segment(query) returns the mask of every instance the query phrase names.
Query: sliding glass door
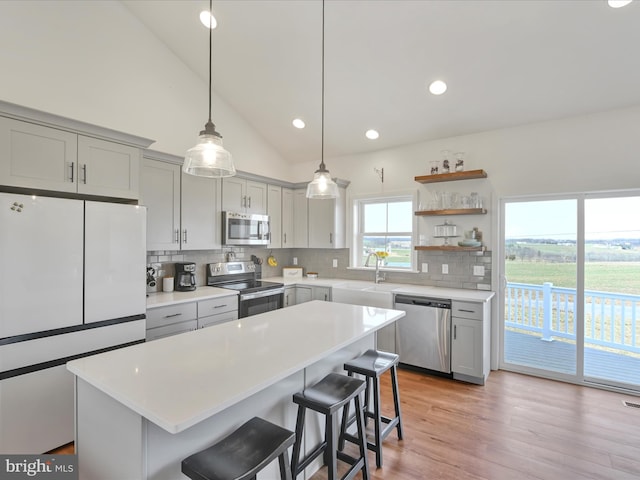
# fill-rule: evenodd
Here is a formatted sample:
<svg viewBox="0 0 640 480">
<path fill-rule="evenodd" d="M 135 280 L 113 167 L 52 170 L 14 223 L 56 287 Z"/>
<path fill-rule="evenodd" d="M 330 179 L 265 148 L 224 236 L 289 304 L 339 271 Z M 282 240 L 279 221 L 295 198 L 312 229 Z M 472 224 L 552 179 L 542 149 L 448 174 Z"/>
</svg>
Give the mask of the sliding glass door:
<svg viewBox="0 0 640 480">
<path fill-rule="evenodd" d="M 578 195 L 568 198 L 526 199 L 503 202 L 502 218 L 504 227 L 503 244 L 504 304 L 503 315 L 501 367 L 508 369 L 574 381 L 640 390 L 640 214 L 640 194 L 634 195 Z"/>
<path fill-rule="evenodd" d="M 588 381 L 618 386 L 640 385 L 640 195 L 610 198 L 589 198 L 585 199 L 584 312 L 584 377 Z"/>
</svg>

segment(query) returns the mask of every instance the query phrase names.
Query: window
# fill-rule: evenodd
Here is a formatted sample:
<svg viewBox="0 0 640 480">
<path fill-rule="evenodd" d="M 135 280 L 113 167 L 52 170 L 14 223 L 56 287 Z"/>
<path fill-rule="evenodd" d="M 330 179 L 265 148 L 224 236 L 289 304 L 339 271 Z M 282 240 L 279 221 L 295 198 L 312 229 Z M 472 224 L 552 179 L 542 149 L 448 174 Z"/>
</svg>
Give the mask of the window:
<svg viewBox="0 0 640 480">
<path fill-rule="evenodd" d="M 413 224 L 414 218 L 413 197 L 409 195 L 392 197 L 360 199 L 354 201 L 354 242 L 352 252 L 352 265 L 356 267 L 375 266 L 375 258 L 371 257 L 367 265 L 367 259 L 370 254 L 384 252 L 385 256 L 380 264 L 384 268 L 413 269 Z"/>
</svg>

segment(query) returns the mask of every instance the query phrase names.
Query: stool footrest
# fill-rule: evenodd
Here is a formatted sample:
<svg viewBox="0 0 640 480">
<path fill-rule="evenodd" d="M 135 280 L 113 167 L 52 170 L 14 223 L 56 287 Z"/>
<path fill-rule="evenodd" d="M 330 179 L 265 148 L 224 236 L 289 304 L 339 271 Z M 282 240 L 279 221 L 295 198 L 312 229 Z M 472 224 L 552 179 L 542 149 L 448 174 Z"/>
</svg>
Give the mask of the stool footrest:
<svg viewBox="0 0 640 480">
<path fill-rule="evenodd" d="M 345 475 L 340 480 L 349 480 L 354 478 L 362 469 L 364 465 L 364 460 L 361 458 L 357 459 L 349 455 L 342 452 L 338 451 L 336 455 L 337 459 L 342 461 L 351 465 L 349 469 Z"/>
</svg>

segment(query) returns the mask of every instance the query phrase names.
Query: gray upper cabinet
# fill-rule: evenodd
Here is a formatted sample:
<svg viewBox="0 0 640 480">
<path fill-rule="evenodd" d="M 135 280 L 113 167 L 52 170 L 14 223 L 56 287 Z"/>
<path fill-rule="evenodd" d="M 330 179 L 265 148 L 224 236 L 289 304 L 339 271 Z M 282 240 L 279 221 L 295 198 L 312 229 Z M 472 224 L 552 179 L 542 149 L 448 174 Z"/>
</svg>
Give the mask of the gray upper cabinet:
<svg viewBox="0 0 640 480">
<path fill-rule="evenodd" d="M 305 248 L 309 247 L 308 216 L 308 201 L 306 197 L 306 189 L 296 189 L 293 194 L 294 204 L 293 206 L 294 234 L 293 248 Z"/>
<path fill-rule="evenodd" d="M 282 231 L 281 244 L 282 248 L 292 248 L 294 245 L 294 190 L 286 188 L 282 188 L 282 215 L 281 219 Z"/>
<path fill-rule="evenodd" d="M 225 211 L 244 213 L 267 214 L 267 185 L 263 183 L 252 181 L 237 177 L 231 177 L 222 179 L 222 209 Z"/>
<path fill-rule="evenodd" d="M 346 188 L 339 188 L 340 195 L 337 199 L 325 200 L 314 200 L 312 199 L 308 201 L 308 246 L 311 248 L 345 248 L 346 244 L 346 221 L 345 217 L 346 207 Z"/>
<path fill-rule="evenodd" d="M 82 135 L 64 130 L 0 116 L 0 185 L 29 188 L 118 198 L 139 199 L 139 174 L 141 154 L 140 148 Z"/>
<path fill-rule="evenodd" d="M 270 226 L 270 240 L 269 247 L 274 248 L 282 248 L 282 187 L 272 185 L 268 185 L 268 189 L 267 212 L 269 216 Z"/>
<path fill-rule="evenodd" d="M 193 176 L 182 173 L 180 165 L 144 157 L 143 162 L 141 185 L 141 203 L 147 206 L 147 250 L 204 250 L 221 248 L 221 216 L 220 179 Z"/>
<path fill-rule="evenodd" d="M 178 250 L 180 246 L 180 197 L 181 169 L 180 165 L 144 158 L 142 163 L 141 176 L 141 203 L 147 207 L 147 250 Z"/>
</svg>

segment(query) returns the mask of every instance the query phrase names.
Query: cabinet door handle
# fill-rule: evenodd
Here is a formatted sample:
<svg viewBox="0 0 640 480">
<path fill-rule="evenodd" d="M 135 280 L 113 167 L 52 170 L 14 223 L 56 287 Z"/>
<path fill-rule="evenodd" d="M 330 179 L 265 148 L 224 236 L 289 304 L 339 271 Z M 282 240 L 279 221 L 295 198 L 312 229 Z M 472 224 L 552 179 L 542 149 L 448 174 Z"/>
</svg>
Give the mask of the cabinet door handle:
<svg viewBox="0 0 640 480">
<path fill-rule="evenodd" d="M 454 341 L 457 337 L 457 325 L 454 325 L 454 337 L 453 335 Z"/>
<path fill-rule="evenodd" d="M 184 229 L 183 232 L 183 243 L 187 244 L 187 229 Z"/>
<path fill-rule="evenodd" d="M 246 198 L 248 198 L 248 208 L 251 208 L 251 198 L 250 196 Z"/>
<path fill-rule="evenodd" d="M 87 166 L 86 164 L 82 164 L 83 178 L 83 184 L 87 184 Z"/>
<path fill-rule="evenodd" d="M 72 162 L 70 164 L 70 180 L 72 184 L 74 181 L 74 172 L 75 164 L 76 163 Z"/>
<path fill-rule="evenodd" d="M 328 301 L 328 295 L 326 294 L 324 294 L 324 300 L 327 301 Z"/>
<path fill-rule="evenodd" d="M 247 207 L 247 196 L 243 196 L 242 198 L 241 205 L 244 209 L 245 208 Z"/>
<path fill-rule="evenodd" d="M 286 238 L 286 233 L 283 234 L 284 238 L 284 244 L 288 243 L 287 242 L 287 238 L 286 240 L 287 236 Z"/>
<path fill-rule="evenodd" d="M 175 243 L 179 243 L 180 240 L 179 235 L 179 229 L 175 229 L 174 233 L 175 233 L 174 239 L 175 237 Z"/>
<path fill-rule="evenodd" d="M 333 234 L 331 233 L 329 234 L 330 238 L 329 243 L 332 244 L 333 242 Z"/>
<path fill-rule="evenodd" d="M 167 315 L 163 318 L 170 318 L 180 316 L 183 314 L 181 313 L 174 313 L 176 314 Z"/>
</svg>

